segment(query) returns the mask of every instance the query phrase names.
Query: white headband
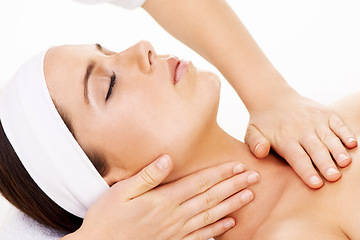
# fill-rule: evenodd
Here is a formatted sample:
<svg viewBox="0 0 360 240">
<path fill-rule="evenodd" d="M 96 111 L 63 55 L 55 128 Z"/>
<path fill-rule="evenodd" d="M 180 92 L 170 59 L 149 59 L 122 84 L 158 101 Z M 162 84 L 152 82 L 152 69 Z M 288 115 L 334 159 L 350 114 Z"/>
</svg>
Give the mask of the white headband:
<svg viewBox="0 0 360 240">
<path fill-rule="evenodd" d="M 75 0 L 86 4 L 96 4 L 105 3 L 109 3 L 120 6 L 124 8 L 132 10 L 133 9 L 135 9 L 141 6 L 145 3 L 146 0 Z"/>
<path fill-rule="evenodd" d="M 1 92 L 0 97 L 0 118 L 6 135 L 26 170 L 41 189 L 56 203 L 62 208 L 75 215 L 83 218 L 88 209 L 102 193 L 106 191 L 109 187 L 90 161 L 62 120 L 53 103 L 47 88 L 43 71 L 43 65 L 44 57 L 47 51 L 45 51 L 29 60 L 22 65 L 16 74 Z"/>
</svg>

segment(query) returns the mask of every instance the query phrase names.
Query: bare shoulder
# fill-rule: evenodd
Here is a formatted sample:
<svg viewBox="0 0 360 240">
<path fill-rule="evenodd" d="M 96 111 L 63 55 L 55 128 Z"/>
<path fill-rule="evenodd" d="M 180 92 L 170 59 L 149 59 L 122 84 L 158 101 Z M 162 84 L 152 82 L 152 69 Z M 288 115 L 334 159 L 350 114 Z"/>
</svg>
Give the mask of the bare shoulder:
<svg viewBox="0 0 360 240">
<path fill-rule="evenodd" d="M 360 222 L 357 220 L 360 219 L 360 188 L 358 187 L 360 183 L 360 146 L 348 151 L 352 159 L 352 163 L 347 167 L 342 169 L 342 177 L 337 183 L 329 184 L 330 188 L 335 188 L 333 192 L 338 200 L 337 205 L 338 212 L 337 217 L 343 230 L 350 239 L 357 239 L 360 234 Z M 338 114 L 356 135 L 360 144 L 360 91 L 337 101 L 329 106 L 338 113 Z"/>
<path fill-rule="evenodd" d="M 360 92 L 357 92 L 339 100 L 329 105 L 329 107 L 333 109 L 345 122 L 358 137 L 360 136 Z"/>
<path fill-rule="evenodd" d="M 300 191 L 300 187 L 294 192 L 290 192 L 295 196 L 300 199 L 292 209 L 288 209 L 285 213 L 272 216 L 260 227 L 252 239 L 255 240 L 262 239 L 260 240 L 305 239 L 324 239 L 328 240 L 359 239 L 360 233 L 360 197 L 360 188 L 358 187 L 360 183 L 360 147 L 348 151 L 353 161 L 348 167 L 342 169 L 342 178 L 338 181 L 334 183 L 327 183 L 322 189 L 315 191 Z M 344 121 L 357 136 L 360 144 L 360 92 L 339 100 L 330 105 L 330 106 Z M 293 198 L 290 202 L 295 202 Z M 296 195 L 298 191 L 300 196 Z"/>
<path fill-rule="evenodd" d="M 334 209 L 335 213 L 334 216 L 341 230 L 351 239 L 357 239 L 360 235 L 360 221 L 359 223 L 360 215 L 360 190 L 359 186 L 360 182 L 360 148 L 358 147 L 354 149 L 348 151 L 352 159 L 352 163 L 348 166 L 342 169 L 341 168 L 342 175 L 341 179 L 334 183 L 327 184 L 326 188 L 329 194 L 327 195 L 328 201 L 332 203 L 329 207 Z M 360 141 L 360 138 L 357 140 Z"/>
</svg>

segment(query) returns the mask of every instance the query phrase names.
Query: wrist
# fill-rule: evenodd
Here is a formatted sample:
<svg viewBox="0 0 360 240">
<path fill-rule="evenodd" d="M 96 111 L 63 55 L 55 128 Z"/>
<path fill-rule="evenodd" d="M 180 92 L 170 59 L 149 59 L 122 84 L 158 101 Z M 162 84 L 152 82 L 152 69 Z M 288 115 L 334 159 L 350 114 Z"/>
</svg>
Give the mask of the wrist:
<svg viewBox="0 0 360 240">
<path fill-rule="evenodd" d="M 243 92 L 237 91 L 237 92 L 244 103 L 249 112 L 264 111 L 275 104 L 278 104 L 287 101 L 292 98 L 300 96 L 285 80 L 279 73 L 265 73 L 265 74 L 257 76 L 253 81 L 258 83 L 257 84 L 253 84 L 242 91 Z M 249 79 L 249 83 L 253 80 Z M 256 80 L 261 79 L 262 80 Z"/>
<path fill-rule="evenodd" d="M 257 93 L 252 96 L 248 96 L 248 100 L 245 104 L 250 114 L 253 112 L 265 111 L 275 106 L 280 105 L 298 98 L 302 96 L 298 93 L 290 86 L 284 81 L 284 83 L 278 83 L 270 84 L 261 89 L 255 90 Z"/>
</svg>

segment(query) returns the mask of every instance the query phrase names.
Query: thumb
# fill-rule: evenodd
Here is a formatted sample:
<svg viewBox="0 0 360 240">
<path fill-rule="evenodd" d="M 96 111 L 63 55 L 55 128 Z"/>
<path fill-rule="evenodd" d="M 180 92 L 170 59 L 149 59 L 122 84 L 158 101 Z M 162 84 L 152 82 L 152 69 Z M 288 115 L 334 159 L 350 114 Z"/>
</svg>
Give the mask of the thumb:
<svg viewBox="0 0 360 240">
<path fill-rule="evenodd" d="M 162 155 L 157 159 L 153 162 L 144 168 L 138 173 L 134 176 L 130 178 L 117 183 L 112 187 L 117 187 L 121 188 L 127 199 L 131 199 L 139 196 L 156 187 L 168 176 L 172 169 L 173 165 L 172 161 L 168 155 Z"/>
<path fill-rule="evenodd" d="M 253 125 L 249 123 L 245 136 L 245 143 L 250 146 L 249 147 L 251 152 L 258 158 L 262 158 L 266 157 L 269 153 L 270 149 L 270 143 L 266 137 Z"/>
</svg>

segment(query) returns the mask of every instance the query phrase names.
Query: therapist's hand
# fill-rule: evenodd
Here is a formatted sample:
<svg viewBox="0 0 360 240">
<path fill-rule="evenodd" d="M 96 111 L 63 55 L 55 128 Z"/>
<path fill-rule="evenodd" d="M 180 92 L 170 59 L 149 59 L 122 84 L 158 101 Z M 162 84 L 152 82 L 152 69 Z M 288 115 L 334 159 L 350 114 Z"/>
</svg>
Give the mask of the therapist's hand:
<svg viewBox="0 0 360 240">
<path fill-rule="evenodd" d="M 338 166 L 344 167 L 350 164 L 351 160 L 343 144 L 349 148 L 353 148 L 357 146 L 357 141 L 355 136 L 337 114 L 330 109 L 325 107 L 290 90 L 282 93 L 272 93 L 272 101 L 264 101 L 264 105 L 254 110 L 250 111 L 250 120 L 246 135 L 245 140 L 253 154 L 259 158 L 267 156 L 271 147 L 291 165 L 295 171 L 310 188 L 318 188 L 322 186 L 323 182 L 313 165 L 314 164 L 325 178 L 329 181 L 336 181 L 342 176 L 333 160 L 335 160 Z"/>
<path fill-rule="evenodd" d="M 158 239 L 163 240 L 174 239 L 201 239 L 205 240 L 224 233 L 235 225 L 235 220 L 225 216 L 230 213 L 238 210 L 253 199 L 253 193 L 245 188 L 259 180 L 259 175 L 254 171 L 245 171 L 245 166 L 238 162 L 232 162 L 210 168 L 188 176 L 174 182 L 157 187 L 169 174 L 173 166 L 172 161 L 166 156 L 162 156 L 133 177 L 115 184 L 96 201 L 86 214 L 83 224 L 79 230 L 63 239 L 92 239 L 113 240 L 118 239 L 125 240 L 134 239 L 139 240 Z"/>
</svg>

